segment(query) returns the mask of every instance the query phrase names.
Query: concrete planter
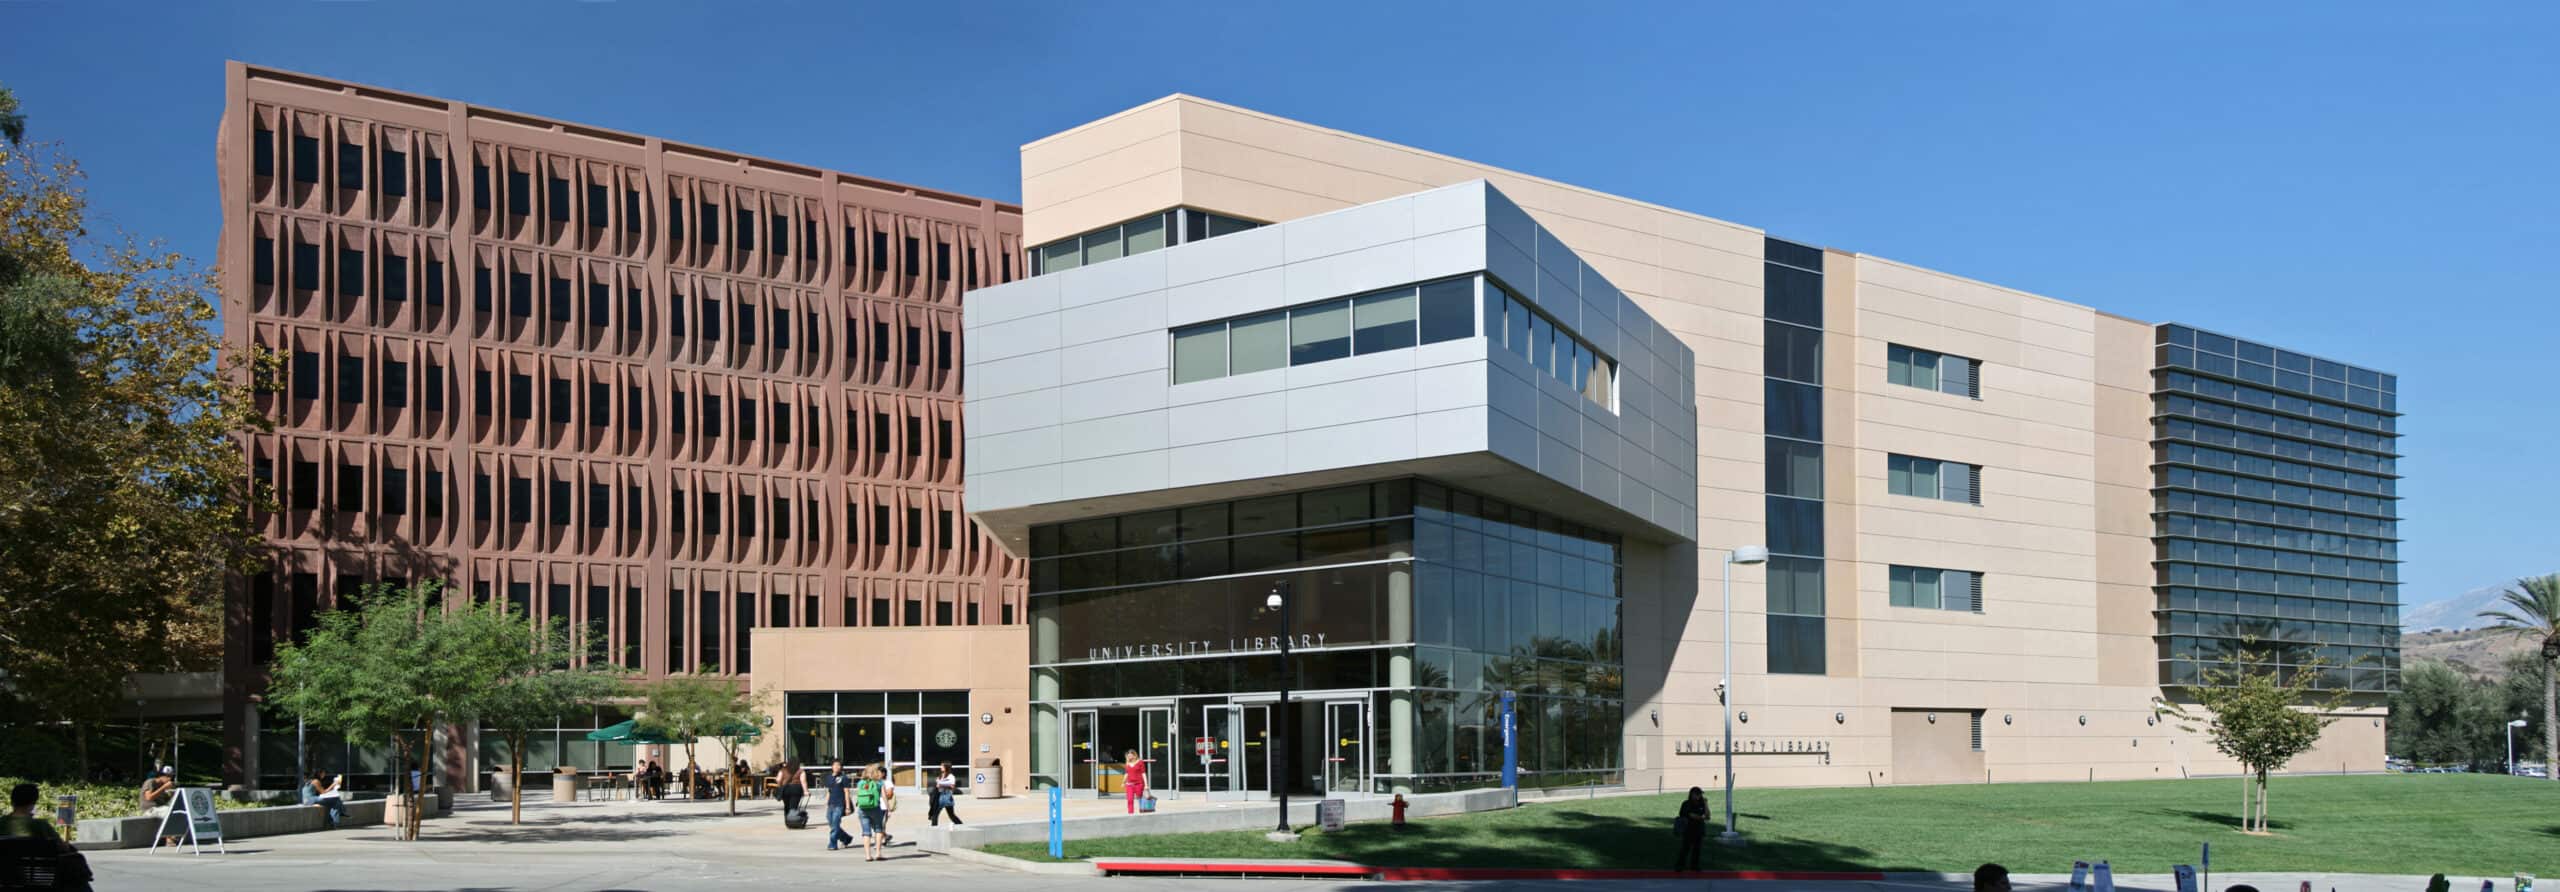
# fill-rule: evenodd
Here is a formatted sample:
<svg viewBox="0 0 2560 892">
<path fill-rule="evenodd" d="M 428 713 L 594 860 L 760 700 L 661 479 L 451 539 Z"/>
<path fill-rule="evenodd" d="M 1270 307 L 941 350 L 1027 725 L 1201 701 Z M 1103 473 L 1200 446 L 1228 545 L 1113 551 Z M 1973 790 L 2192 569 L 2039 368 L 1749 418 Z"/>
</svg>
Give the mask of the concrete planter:
<svg viewBox="0 0 2560 892">
<path fill-rule="evenodd" d="M 562 768 L 553 775 L 551 792 L 553 802 L 571 802 L 576 800 L 582 778 L 572 769 Z"/>
<path fill-rule="evenodd" d="M 319 806 L 290 805 L 260 808 L 223 810 L 217 813 L 227 840 L 318 831 L 326 829 L 323 809 Z M 158 817 L 140 816 L 123 818 L 88 819 L 77 822 L 77 846 L 84 850 L 149 847 L 161 821 Z M 390 823 L 386 799 L 347 800 L 342 826 L 352 828 Z"/>
</svg>

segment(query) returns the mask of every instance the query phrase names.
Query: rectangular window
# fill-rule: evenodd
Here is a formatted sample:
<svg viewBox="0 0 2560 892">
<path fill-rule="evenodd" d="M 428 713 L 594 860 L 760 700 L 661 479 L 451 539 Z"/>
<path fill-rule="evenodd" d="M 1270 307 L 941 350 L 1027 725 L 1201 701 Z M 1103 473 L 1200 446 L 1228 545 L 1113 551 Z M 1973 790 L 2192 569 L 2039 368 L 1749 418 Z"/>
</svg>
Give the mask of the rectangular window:
<svg viewBox="0 0 2560 892">
<path fill-rule="evenodd" d="M 588 494 L 586 510 L 587 524 L 590 528 L 606 528 L 610 526 L 611 514 L 611 486 L 599 483 L 590 483 L 587 488 Z"/>
<path fill-rule="evenodd" d="M 548 518 L 551 526 L 568 526 L 571 522 L 573 510 L 572 503 L 572 488 L 570 482 L 563 480 L 551 480 L 547 488 Z"/>
<path fill-rule="evenodd" d="M 625 190 L 623 226 L 626 232 L 637 233 L 641 228 L 641 217 L 643 208 L 641 194 L 635 190 Z"/>
<path fill-rule="evenodd" d="M 423 263 L 423 295 L 425 303 L 429 306 L 443 306 L 446 297 L 445 274 L 445 263 L 431 257 Z"/>
<path fill-rule="evenodd" d="M 473 169 L 473 207 L 478 210 L 488 210 L 491 206 L 491 170 L 487 164 L 475 162 Z"/>
<path fill-rule="evenodd" d="M 954 354 L 952 334 L 948 331 L 936 331 L 936 365 L 939 370 L 948 371 L 953 367 L 953 358 Z"/>
<path fill-rule="evenodd" d="M 1223 377 L 1227 372 L 1228 331 L 1226 322 L 1218 322 L 1173 331 L 1173 383 L 1180 384 Z"/>
<path fill-rule="evenodd" d="M 1890 606 L 1981 613 L 1981 574 L 1969 571 L 1893 565 L 1889 567 Z"/>
<path fill-rule="evenodd" d="M 741 208 L 736 211 L 736 219 L 734 228 L 736 247 L 742 251 L 750 251 L 754 249 L 756 233 L 753 209 Z"/>
<path fill-rule="evenodd" d="M 1337 301 L 1289 310 L 1289 364 L 1295 366 L 1350 356 L 1350 314 L 1348 301 Z"/>
<path fill-rule="evenodd" d="M 772 345 L 775 350 L 791 350 L 792 328 L 789 312 L 783 309 L 777 308 L 771 311 L 770 324 L 772 335 Z"/>
<path fill-rule="evenodd" d="M 351 297 L 362 296 L 366 277 L 364 255 L 361 251 L 342 247 L 338 253 L 337 290 L 338 295 Z"/>
<path fill-rule="evenodd" d="M 473 487 L 473 516 L 476 521 L 486 522 L 491 518 L 494 502 L 491 478 L 487 473 L 474 474 Z"/>
<path fill-rule="evenodd" d="M 1772 614 L 1767 617 L 1768 671 L 1773 674 L 1827 674 L 1825 618 L 1817 616 L 1793 616 Z"/>
<path fill-rule="evenodd" d="M 475 414 L 484 418 L 492 415 L 495 399 L 493 392 L 492 373 L 486 369 L 477 369 L 474 374 L 475 392 Z"/>
<path fill-rule="evenodd" d="M 528 375 L 517 374 L 510 375 L 508 400 L 511 417 L 522 420 L 531 420 L 534 416 L 533 410 L 534 396 L 532 380 Z"/>
<path fill-rule="evenodd" d="M 770 249 L 777 257 L 788 257 L 790 253 L 788 218 L 782 214 L 777 213 L 770 216 Z"/>
<path fill-rule="evenodd" d="M 296 350 L 293 355 L 288 377 L 294 398 L 301 400 L 313 400 L 318 398 L 321 387 L 321 373 L 319 357 L 315 352 Z"/>
<path fill-rule="evenodd" d="M 529 523 L 532 515 L 532 492 L 530 478 L 515 477 L 508 480 L 508 513 L 510 522 L 520 524 Z"/>
<path fill-rule="evenodd" d="M 873 326 L 872 351 L 872 361 L 876 364 L 884 364 L 888 361 L 891 351 L 890 325 L 885 321 L 874 321 Z"/>
<path fill-rule="evenodd" d="M 275 161 L 274 131 L 261 124 L 253 129 L 253 172 L 259 176 L 273 176 Z"/>
<path fill-rule="evenodd" d="M 512 170 L 507 173 L 506 182 L 507 213 L 514 216 L 525 216 L 530 214 L 530 175 L 527 171 Z"/>
<path fill-rule="evenodd" d="M 399 409 L 408 407 L 408 367 L 406 363 L 398 360 L 385 361 L 380 381 L 383 392 L 383 404 L 389 408 Z"/>
<path fill-rule="evenodd" d="M 610 425 L 611 405 L 611 390 L 609 385 L 603 382 L 589 382 L 588 389 L 586 411 L 588 425 L 592 427 L 604 427 Z"/>
<path fill-rule="evenodd" d="M 1823 532 L 1824 503 L 1820 501 L 1773 495 L 1766 498 L 1768 548 L 1777 553 L 1816 556 L 1825 554 Z"/>
<path fill-rule="evenodd" d="M 571 217 L 571 207 L 570 184 L 565 178 L 555 177 L 548 178 L 546 199 L 548 218 L 556 222 L 568 222 Z"/>
<path fill-rule="evenodd" d="M 718 438 L 724 434 L 722 419 L 722 400 L 721 396 L 705 394 L 701 398 L 701 426 L 705 436 L 709 438 Z"/>
<path fill-rule="evenodd" d="M 405 154 L 399 150 L 385 148 L 380 154 L 379 177 L 379 191 L 386 196 L 397 197 L 406 195 L 406 171 Z"/>
<path fill-rule="evenodd" d="M 872 527 L 873 541 L 876 546 L 887 546 L 891 543 L 890 522 L 891 513 L 887 505 L 874 505 L 873 510 Z"/>
<path fill-rule="evenodd" d="M 622 319 L 622 328 L 626 331 L 636 332 L 640 330 L 644 314 L 644 299 L 642 291 L 636 287 L 626 288 Z"/>
<path fill-rule="evenodd" d="M 1353 317 L 1353 353 L 1362 355 L 1412 347 L 1416 344 L 1416 290 L 1408 288 L 1358 297 L 1352 301 Z"/>
<path fill-rule="evenodd" d="M 297 134 L 291 137 L 293 170 L 293 179 L 299 183 L 316 184 L 320 181 L 320 153 L 318 140 L 313 137 Z"/>
<path fill-rule="evenodd" d="M 558 424 L 570 423 L 572 412 L 572 388 L 569 380 L 558 378 L 549 378 L 547 389 L 548 418 L 551 423 Z"/>
<path fill-rule="evenodd" d="M 1911 496 L 1980 505 L 1979 485 L 1981 466 L 1894 454 L 1888 454 L 1888 494 Z"/>
<path fill-rule="evenodd" d="M 774 538 L 781 540 L 791 539 L 791 513 L 789 500 L 785 498 L 775 498 L 772 504 L 772 514 L 770 526 Z"/>
<path fill-rule="evenodd" d="M 508 285 L 509 314 L 517 318 L 531 318 L 533 314 L 532 301 L 532 276 L 528 273 L 519 271 L 510 273 Z"/>
<path fill-rule="evenodd" d="M 742 302 L 737 305 L 736 337 L 741 347 L 753 347 L 757 339 L 757 308 L 752 304 Z"/>
<path fill-rule="evenodd" d="M 292 288 L 304 291 L 316 291 L 320 286 L 320 248 L 316 245 L 297 241 L 292 247 Z"/>
<path fill-rule="evenodd" d="M 924 541 L 924 534 L 921 508 L 910 507 L 906 509 L 905 524 L 905 543 L 908 548 L 922 548 Z"/>
<path fill-rule="evenodd" d="M 774 442 L 780 445 L 789 445 L 792 440 L 792 407 L 788 404 L 777 403 L 774 407 L 771 427 Z"/>
<path fill-rule="evenodd" d="M 612 306 L 610 284 L 600 281 L 589 283 L 585 325 L 599 327 L 609 324 Z"/>
<path fill-rule="evenodd" d="M 706 202 L 701 205 L 701 215 L 698 222 L 698 237 L 702 244 L 709 246 L 719 245 L 720 208 L 717 205 Z"/>
<path fill-rule="evenodd" d="M 344 512 L 362 512 L 364 504 L 364 467 L 342 464 L 338 466 L 334 503 L 337 510 Z"/>
<path fill-rule="evenodd" d="M 890 453 L 892 435 L 889 416 L 885 413 L 874 413 L 873 436 L 873 451 L 882 454 Z"/>
<path fill-rule="evenodd" d="M 404 301 L 407 297 L 406 258 L 385 251 L 381 256 L 381 271 L 382 279 L 380 292 L 385 301 L 394 302 Z"/>
<path fill-rule="evenodd" d="M 336 378 L 334 388 L 338 402 L 349 404 L 362 404 L 364 400 L 364 364 L 360 358 L 348 356 L 338 357 Z"/>
<path fill-rule="evenodd" d="M 1765 434 L 1811 441 L 1820 441 L 1822 437 L 1821 390 L 1817 386 L 1773 379 L 1765 381 Z"/>
<path fill-rule="evenodd" d="M 1228 373 L 1237 375 L 1280 368 L 1287 364 L 1290 353 L 1288 340 L 1289 318 L 1287 312 L 1274 312 L 1234 319 L 1229 324 Z"/>
<path fill-rule="evenodd" d="M 551 322 L 570 323 L 572 314 L 572 283 L 566 278 L 554 277 L 550 279 L 547 294 L 548 312 Z"/>
<path fill-rule="evenodd" d="M 938 457 L 942 459 L 951 459 L 954 455 L 955 436 L 953 422 L 948 420 L 937 421 L 937 439 Z"/>
<path fill-rule="evenodd" d="M 700 495 L 701 519 L 701 529 L 707 535 L 716 535 L 723 529 L 720 493 L 706 492 Z"/>
<path fill-rule="evenodd" d="M 444 368 L 440 364 L 428 363 L 423 376 L 424 409 L 429 412 L 441 412 L 445 410 L 445 391 Z"/>
<path fill-rule="evenodd" d="M 750 495 L 740 495 L 738 499 L 737 509 L 735 515 L 738 527 L 737 534 L 742 537 L 752 537 L 757 535 L 758 512 L 757 497 Z"/>
<path fill-rule="evenodd" d="M 1822 336 L 1820 331 L 1773 320 L 1764 322 L 1764 373 L 1768 377 L 1813 384 L 1821 383 L 1820 369 Z"/>
<path fill-rule="evenodd" d="M 253 254 L 253 283 L 270 286 L 275 283 L 275 241 L 271 238 L 261 236 L 254 239 Z"/>
<path fill-rule="evenodd" d="M 922 362 L 921 330 L 917 326 L 910 325 L 905 327 L 905 352 L 904 356 L 906 365 L 912 368 L 921 366 Z"/>
<path fill-rule="evenodd" d="M 364 175 L 363 148 L 359 145 L 340 143 L 337 148 L 337 175 L 339 189 L 363 189 Z"/>
<path fill-rule="evenodd" d="M 316 462 L 296 460 L 292 463 L 289 485 L 292 510 L 316 510 L 319 496 L 319 470 Z"/>
<path fill-rule="evenodd" d="M 908 416 L 905 420 L 906 446 L 906 454 L 912 457 L 920 457 L 922 453 L 923 442 L 921 424 L 921 418 L 914 416 Z"/>
<path fill-rule="evenodd" d="M 422 177 L 423 199 L 429 202 L 442 202 L 444 198 L 444 181 L 442 159 L 430 154 L 423 156 L 424 173 Z"/>
<path fill-rule="evenodd" d="M 910 236 L 903 239 L 903 250 L 901 255 L 903 275 L 911 277 L 920 275 L 921 251 L 919 240 L 915 237 Z"/>
<path fill-rule="evenodd" d="M 707 343 L 717 343 L 721 338 L 722 318 L 723 308 L 719 301 L 706 298 L 702 300 L 699 317 L 702 340 Z"/>
<path fill-rule="evenodd" d="M 1948 394 L 1979 399 L 1978 361 L 1894 344 L 1888 346 L 1888 383 L 1941 391 Z"/>
<path fill-rule="evenodd" d="M 446 500 L 444 473 L 431 469 L 424 473 L 422 506 L 424 515 L 431 518 L 442 518 Z"/>
<path fill-rule="evenodd" d="M 1822 326 L 1822 276 L 1818 273 L 1772 264 L 1764 264 L 1764 316 L 1769 319 L 1792 323 L 1818 329 Z"/>
<path fill-rule="evenodd" d="M 757 401 L 750 399 L 741 399 L 738 406 L 739 430 L 740 439 L 751 442 L 757 439 L 759 424 L 762 418 Z"/>
<path fill-rule="evenodd" d="M 1770 438 L 1766 442 L 1766 487 L 1768 494 L 1818 500 L 1823 497 L 1821 448 L 1820 444 Z"/>
<path fill-rule="evenodd" d="M 1474 336 L 1475 281 L 1469 277 L 1430 283 L 1420 287 L 1419 302 L 1419 343 L 1428 344 Z"/>
</svg>

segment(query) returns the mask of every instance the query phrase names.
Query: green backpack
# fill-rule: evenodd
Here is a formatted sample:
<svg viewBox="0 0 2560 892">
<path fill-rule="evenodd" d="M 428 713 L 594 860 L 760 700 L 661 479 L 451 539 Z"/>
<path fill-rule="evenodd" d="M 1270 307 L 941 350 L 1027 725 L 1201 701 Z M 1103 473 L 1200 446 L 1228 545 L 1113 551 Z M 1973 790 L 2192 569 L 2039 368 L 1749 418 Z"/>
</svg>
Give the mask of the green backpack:
<svg viewBox="0 0 2560 892">
<path fill-rule="evenodd" d="M 859 808 L 870 808 L 877 807 L 880 803 L 880 782 L 866 779 L 858 782 L 855 787 L 855 805 Z"/>
</svg>

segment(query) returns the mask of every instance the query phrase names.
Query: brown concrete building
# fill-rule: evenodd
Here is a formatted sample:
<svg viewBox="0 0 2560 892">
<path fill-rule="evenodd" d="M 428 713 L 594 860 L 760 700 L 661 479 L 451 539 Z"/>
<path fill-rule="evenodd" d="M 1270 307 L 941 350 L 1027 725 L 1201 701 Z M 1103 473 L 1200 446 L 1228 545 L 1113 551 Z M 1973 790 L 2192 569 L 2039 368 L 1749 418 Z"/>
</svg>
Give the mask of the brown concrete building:
<svg viewBox="0 0 2560 892">
<path fill-rule="evenodd" d="M 256 519 L 281 558 L 273 571 L 241 581 L 227 603 L 224 711 L 232 781 L 275 785 L 295 769 L 295 729 L 265 727 L 254 701 L 273 649 L 368 583 L 445 578 L 454 597 L 507 600 L 539 618 L 566 620 L 592 651 L 647 678 L 694 671 L 746 677 L 758 667 L 755 628 L 1000 629 L 1020 638 L 1023 563 L 991 545 L 961 512 L 959 310 L 962 292 L 1022 275 L 1019 209 L 998 202 L 352 83 L 232 62 L 219 137 L 225 337 L 234 350 L 271 349 L 286 357 L 286 376 L 259 399 L 276 430 L 242 438 L 256 476 L 273 487 L 282 510 Z M 532 746 L 528 766 L 628 764 L 629 750 L 584 742 L 585 730 L 621 718 L 607 710 Z M 463 729 L 441 746 L 447 772 L 477 781 L 471 762 L 491 755 Z M 313 766 L 380 773 L 364 754 L 322 747 L 309 751 Z M 838 671 L 833 686 L 878 689 L 857 671 Z M 939 653 L 954 665 L 974 659 L 974 647 Z"/>
</svg>

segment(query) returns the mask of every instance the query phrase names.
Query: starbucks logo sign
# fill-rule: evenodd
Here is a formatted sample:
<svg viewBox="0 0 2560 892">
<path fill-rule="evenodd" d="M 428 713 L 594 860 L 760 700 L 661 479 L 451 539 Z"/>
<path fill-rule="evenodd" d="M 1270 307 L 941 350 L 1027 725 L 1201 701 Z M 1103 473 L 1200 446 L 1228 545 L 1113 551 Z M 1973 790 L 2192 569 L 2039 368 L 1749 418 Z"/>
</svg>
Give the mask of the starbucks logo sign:
<svg viewBox="0 0 2560 892">
<path fill-rule="evenodd" d="M 959 740 L 956 730 L 945 728 L 934 732 L 934 742 L 938 747 L 947 748 L 955 746 Z"/>
</svg>

